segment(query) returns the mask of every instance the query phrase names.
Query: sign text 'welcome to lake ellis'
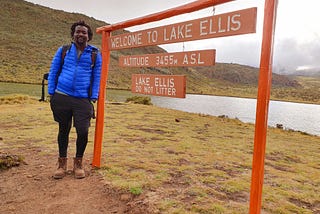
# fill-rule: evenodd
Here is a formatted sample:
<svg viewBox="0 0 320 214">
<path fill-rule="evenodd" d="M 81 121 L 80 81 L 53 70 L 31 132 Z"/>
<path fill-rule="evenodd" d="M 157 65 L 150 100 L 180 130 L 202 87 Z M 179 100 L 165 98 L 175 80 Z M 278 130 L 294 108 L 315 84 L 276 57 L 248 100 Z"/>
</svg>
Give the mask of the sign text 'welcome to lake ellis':
<svg viewBox="0 0 320 214">
<path fill-rule="evenodd" d="M 198 19 L 170 25 L 153 28 L 136 32 L 117 35 L 110 37 L 108 41 L 110 50 L 113 50 L 146 46 L 174 43 L 188 41 L 198 40 L 218 37 L 222 37 L 236 35 L 251 33 L 255 33 L 256 27 L 257 8 L 250 8 L 248 9 L 240 10 L 218 15 Z"/>
</svg>

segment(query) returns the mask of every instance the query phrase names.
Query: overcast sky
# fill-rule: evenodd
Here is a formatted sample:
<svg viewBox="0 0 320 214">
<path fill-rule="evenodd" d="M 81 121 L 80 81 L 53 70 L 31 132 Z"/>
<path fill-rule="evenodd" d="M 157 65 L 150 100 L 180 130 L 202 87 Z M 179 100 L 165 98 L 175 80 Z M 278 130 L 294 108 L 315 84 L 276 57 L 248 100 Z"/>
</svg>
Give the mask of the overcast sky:
<svg viewBox="0 0 320 214">
<path fill-rule="evenodd" d="M 281 70 L 292 71 L 309 68 L 320 70 L 320 26 L 319 22 L 320 18 L 319 8 L 320 0 L 307 0 L 303 1 L 293 0 L 279 0 L 274 48 L 274 72 Z M 264 4 L 265 0 L 236 0 L 236 1 L 216 6 L 215 9 L 215 14 L 219 14 L 243 9 L 251 7 L 258 7 L 257 32 L 254 34 L 218 38 L 173 44 L 162 45 L 167 51 L 171 52 L 207 49 L 216 49 L 216 62 L 237 63 L 258 67 L 260 62 L 260 57 Z M 165 10 L 188 3 L 196 0 L 88 0 L 26 0 L 31 2 L 56 9 L 63 10 L 69 12 L 78 12 L 112 24 L 147 15 Z M 131 31 L 136 31 L 148 28 L 196 19 L 213 15 L 213 7 L 194 12 L 145 25 L 128 28 Z"/>
</svg>

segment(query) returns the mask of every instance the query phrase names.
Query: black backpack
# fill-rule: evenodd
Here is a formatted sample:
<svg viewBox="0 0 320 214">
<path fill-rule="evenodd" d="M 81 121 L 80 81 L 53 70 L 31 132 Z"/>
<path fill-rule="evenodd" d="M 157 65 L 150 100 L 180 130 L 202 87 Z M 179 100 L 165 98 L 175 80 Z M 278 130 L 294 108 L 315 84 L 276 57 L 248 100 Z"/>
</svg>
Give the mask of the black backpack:
<svg viewBox="0 0 320 214">
<path fill-rule="evenodd" d="M 69 45 L 63 45 L 62 47 L 61 62 L 59 70 L 56 76 L 56 85 L 58 81 L 58 78 L 62 70 L 62 67 L 64 63 L 64 59 L 68 50 L 71 48 L 71 44 L 67 44 Z M 45 101 L 45 80 L 48 80 L 49 73 L 45 73 L 43 76 L 42 83 L 42 87 L 41 98 L 38 100 L 41 101 Z M 91 68 L 93 71 L 95 64 L 96 60 L 97 50 L 95 49 L 93 49 L 91 55 L 91 62 L 92 60 Z M 90 98 L 92 92 L 92 88 L 93 74 L 91 76 L 91 81 L 90 88 L 88 93 Z"/>
</svg>

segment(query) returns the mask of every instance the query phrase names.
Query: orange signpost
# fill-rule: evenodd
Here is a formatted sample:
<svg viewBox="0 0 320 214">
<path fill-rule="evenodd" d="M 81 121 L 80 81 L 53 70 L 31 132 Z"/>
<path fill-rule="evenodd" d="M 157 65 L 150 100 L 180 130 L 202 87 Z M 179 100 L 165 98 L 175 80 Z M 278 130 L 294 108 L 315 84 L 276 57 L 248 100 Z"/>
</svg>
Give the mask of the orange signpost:
<svg viewBox="0 0 320 214">
<path fill-rule="evenodd" d="M 163 96 L 179 98 L 185 98 L 186 92 L 186 76 L 182 75 L 160 75 L 140 74 L 133 74 L 132 77 L 132 85 L 131 89 L 133 93 L 147 94 L 148 95 Z"/>
<path fill-rule="evenodd" d="M 110 37 L 110 32 L 120 29 L 152 22 L 191 12 L 232 1 L 234 0 L 198 0 L 187 4 L 157 13 L 119 23 L 101 27 L 96 30 L 97 33 L 102 33 L 102 55 L 103 59 L 102 68 L 102 75 L 97 110 L 96 131 L 95 135 L 93 165 L 95 167 L 100 167 L 101 151 L 104 122 L 104 105 L 106 84 L 111 50 L 144 46 L 163 44 L 186 41 L 225 36 L 237 35 L 245 33 L 255 32 L 256 22 L 256 8 L 248 9 L 196 20 L 195 22 L 191 21 L 143 31 Z M 257 102 L 255 132 L 252 170 L 252 174 L 250 198 L 250 214 L 259 214 L 261 210 L 262 189 L 264 176 L 264 158 L 265 154 L 268 111 L 271 84 L 272 66 L 272 54 L 277 6 L 278 0 L 265 0 L 264 19 L 263 35 L 261 52 L 259 81 Z M 164 82 L 170 85 L 170 80 L 167 76 Z"/>
<path fill-rule="evenodd" d="M 258 90 L 256 113 L 255 131 L 254 142 L 254 146 L 252 168 L 251 188 L 250 197 L 250 214 L 258 214 L 261 212 L 262 192 L 263 183 L 264 177 L 264 164 L 266 144 L 266 139 L 268 123 L 268 111 L 270 95 L 272 74 L 273 42 L 275 27 L 277 7 L 278 0 L 266 0 L 265 2 L 264 21 L 262 43 L 261 51 L 260 68 Z"/>
<path fill-rule="evenodd" d="M 128 67 L 156 67 L 171 66 L 169 67 L 178 66 L 211 66 L 215 64 L 215 50 L 204 50 L 200 51 L 191 51 L 185 52 L 165 53 L 151 54 L 143 55 L 139 55 L 119 56 L 119 66 Z"/>
<path fill-rule="evenodd" d="M 237 11 L 203 18 L 180 23 L 150 29 L 131 33 L 127 33 L 110 37 L 108 41 L 111 50 L 113 50 L 145 46 L 173 43 L 205 39 L 251 33 L 255 33 L 256 27 L 257 8 L 246 9 Z"/>
<path fill-rule="evenodd" d="M 101 160 L 102 146 L 103 133 L 104 123 L 104 117 L 105 101 L 106 85 L 108 77 L 108 69 L 110 58 L 110 51 L 108 47 L 108 44 L 102 42 L 102 67 L 100 85 L 99 95 L 97 105 L 97 112 L 96 123 L 95 132 L 93 157 L 92 166 L 95 167 L 100 167 Z M 110 32 L 102 32 L 102 40 L 106 40 L 107 37 L 110 37 Z"/>
</svg>

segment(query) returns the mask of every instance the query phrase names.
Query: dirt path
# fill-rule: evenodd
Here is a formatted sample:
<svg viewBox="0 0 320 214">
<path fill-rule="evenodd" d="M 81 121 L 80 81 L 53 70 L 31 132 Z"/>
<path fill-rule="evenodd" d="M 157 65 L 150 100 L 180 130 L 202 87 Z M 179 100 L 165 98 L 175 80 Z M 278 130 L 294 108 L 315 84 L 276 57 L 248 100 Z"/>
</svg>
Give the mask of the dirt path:
<svg viewBox="0 0 320 214">
<path fill-rule="evenodd" d="M 140 203 L 133 203 L 132 197 L 127 194 L 119 194 L 118 192 L 110 190 L 102 177 L 97 171 L 91 170 L 89 160 L 85 159 L 85 165 L 87 177 L 83 179 L 74 179 L 72 172 L 72 160 L 68 164 L 68 175 L 64 178 L 60 180 L 56 180 L 51 177 L 56 167 L 53 161 L 57 158 L 52 155 L 38 155 L 42 150 L 38 148 L 27 148 L 4 151 L 8 154 L 22 155 L 25 159 L 25 164 L 0 172 L 0 213 L 13 214 L 25 214 L 62 213 L 85 214 L 95 214 L 102 213 L 106 214 L 131 213 L 147 213 L 142 211 L 144 207 L 134 206 L 131 205 Z"/>
</svg>

